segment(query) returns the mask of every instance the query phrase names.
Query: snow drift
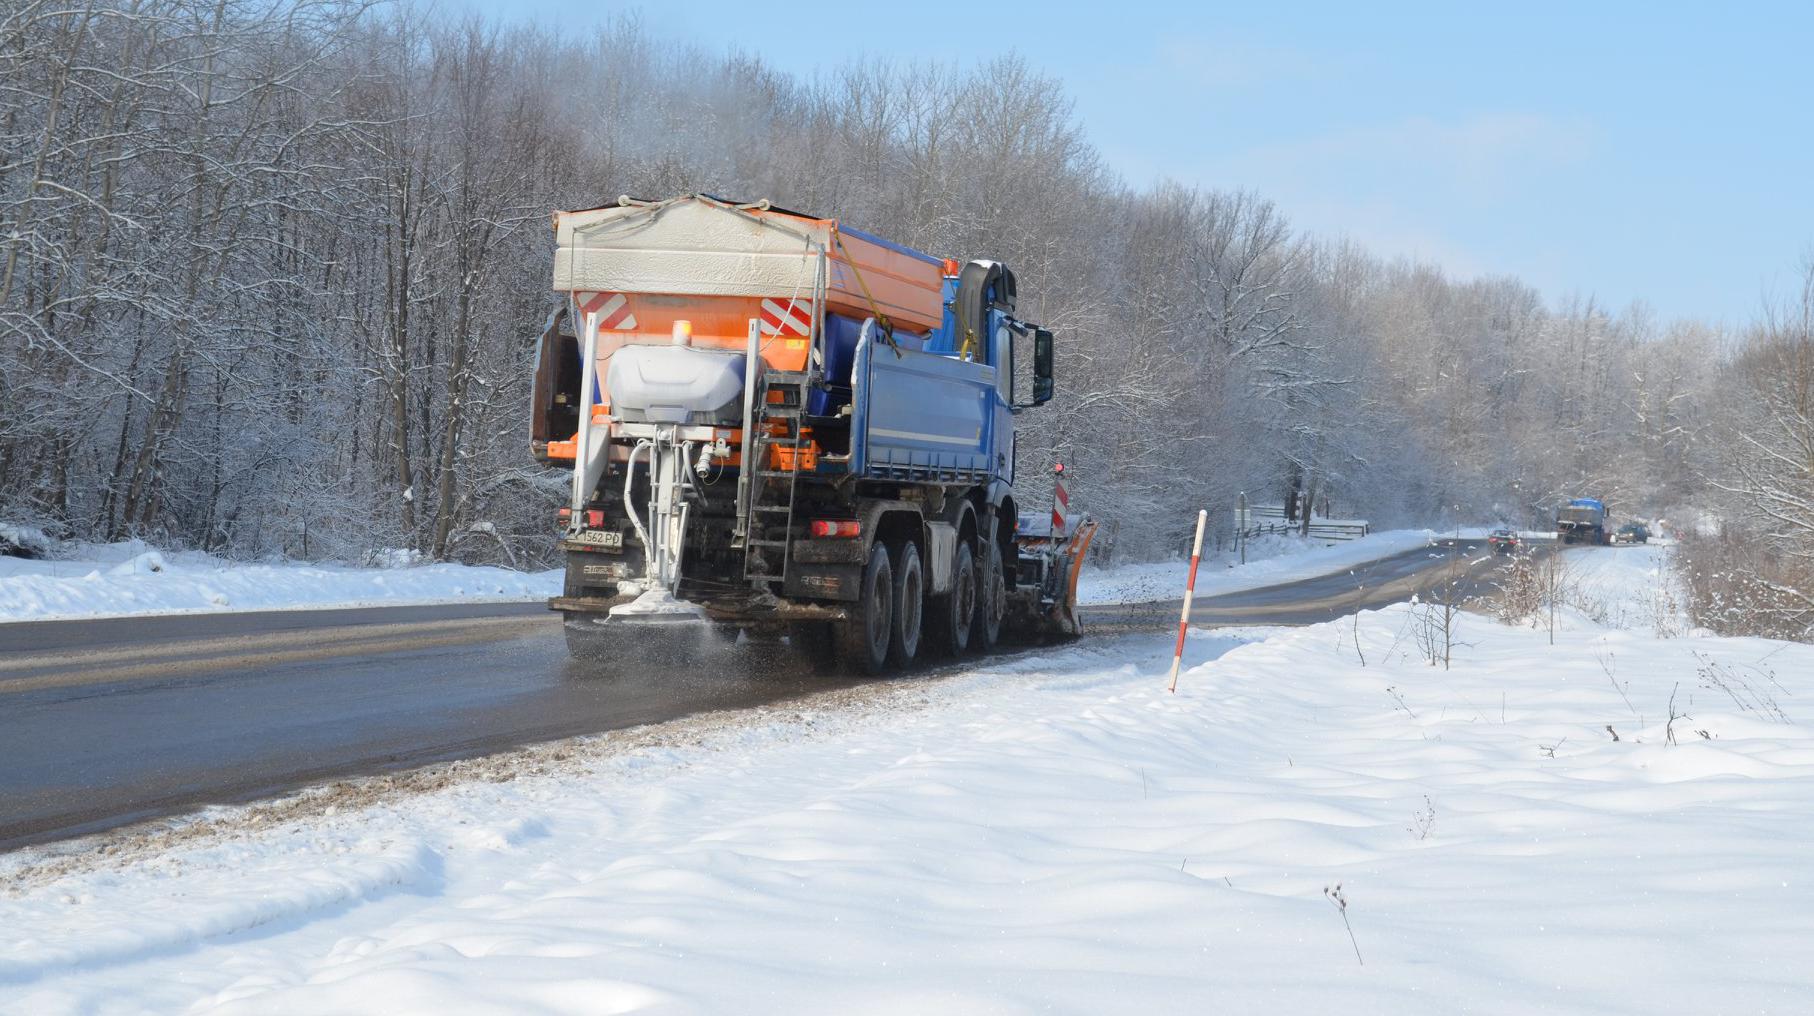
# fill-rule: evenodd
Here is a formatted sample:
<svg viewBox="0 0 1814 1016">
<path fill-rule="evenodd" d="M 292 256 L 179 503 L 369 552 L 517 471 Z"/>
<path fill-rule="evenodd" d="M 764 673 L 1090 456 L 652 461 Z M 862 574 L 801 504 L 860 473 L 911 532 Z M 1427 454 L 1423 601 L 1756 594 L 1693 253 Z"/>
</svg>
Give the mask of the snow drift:
<svg viewBox="0 0 1814 1016">
<path fill-rule="evenodd" d="M 158 551 L 138 540 L 106 545 L 76 545 L 67 556 L 30 559 L 0 556 L 0 622 L 144 614 L 488 600 L 534 600 L 559 594 L 561 572 L 524 573 L 502 568 L 448 564 L 417 564 L 406 556 L 392 555 L 369 568 L 329 564 L 232 562 L 196 552 Z"/>
</svg>

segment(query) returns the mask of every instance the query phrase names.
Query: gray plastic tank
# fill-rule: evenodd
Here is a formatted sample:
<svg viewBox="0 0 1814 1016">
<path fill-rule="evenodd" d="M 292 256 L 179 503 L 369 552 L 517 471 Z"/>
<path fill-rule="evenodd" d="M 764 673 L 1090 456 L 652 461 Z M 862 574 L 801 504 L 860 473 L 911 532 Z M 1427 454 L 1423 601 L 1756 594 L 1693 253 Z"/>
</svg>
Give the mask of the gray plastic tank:
<svg viewBox="0 0 1814 1016">
<path fill-rule="evenodd" d="M 625 422 L 694 425 L 741 426 L 742 419 L 742 396 L 746 356 L 742 353 L 680 345 L 626 345 L 612 353 L 606 381 L 612 415 Z"/>
</svg>

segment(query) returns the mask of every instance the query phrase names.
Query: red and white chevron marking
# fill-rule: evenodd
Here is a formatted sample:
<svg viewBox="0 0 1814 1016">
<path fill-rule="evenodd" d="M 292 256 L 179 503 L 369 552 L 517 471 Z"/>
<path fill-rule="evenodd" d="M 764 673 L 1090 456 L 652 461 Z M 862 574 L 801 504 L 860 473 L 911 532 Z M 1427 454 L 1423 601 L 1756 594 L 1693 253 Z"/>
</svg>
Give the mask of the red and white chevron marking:
<svg viewBox="0 0 1814 1016">
<path fill-rule="evenodd" d="M 1068 506 L 1068 491 L 1062 469 L 1055 474 L 1054 502 L 1051 517 L 1052 533 L 1056 536 L 1062 536 L 1068 532 L 1069 511 Z"/>
<path fill-rule="evenodd" d="M 814 309 L 812 301 L 799 299 L 784 302 L 765 298 L 761 304 L 761 327 L 763 334 L 771 336 L 783 335 L 802 337 L 810 336 Z"/>
<path fill-rule="evenodd" d="M 573 299 L 582 325 L 588 313 L 597 313 L 600 331 L 617 330 L 634 330 L 637 326 L 637 321 L 630 309 L 626 298 L 622 293 L 590 292 L 573 292 Z"/>
</svg>

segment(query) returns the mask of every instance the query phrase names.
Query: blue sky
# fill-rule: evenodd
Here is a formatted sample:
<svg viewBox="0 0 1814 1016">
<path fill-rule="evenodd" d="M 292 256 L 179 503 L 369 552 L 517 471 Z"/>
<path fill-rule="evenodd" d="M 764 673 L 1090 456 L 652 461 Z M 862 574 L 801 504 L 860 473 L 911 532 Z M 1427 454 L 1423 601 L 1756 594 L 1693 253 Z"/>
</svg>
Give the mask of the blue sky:
<svg viewBox="0 0 1814 1016">
<path fill-rule="evenodd" d="M 1743 323 L 1770 297 L 1788 294 L 1801 256 L 1814 250 L 1814 3 L 1732 4 L 1194 4 L 1186 2 L 899 4 L 806 1 L 791 3 L 585 3 L 574 0 L 471 1 L 496 13 L 574 27 L 638 9 L 651 31 L 718 49 L 740 48 L 802 75 L 856 56 L 976 62 L 1009 48 L 1066 83 L 1089 134 L 1113 167 L 1134 184 L 1167 178 L 1209 186 L 1251 188 L 1275 200 L 1298 226 L 1325 236 L 1346 235 L 1377 252 L 1432 260 L 1459 275 L 1514 274 L 1555 298 L 1577 293 L 1616 307 L 1642 300 L 1659 314 Z"/>
</svg>

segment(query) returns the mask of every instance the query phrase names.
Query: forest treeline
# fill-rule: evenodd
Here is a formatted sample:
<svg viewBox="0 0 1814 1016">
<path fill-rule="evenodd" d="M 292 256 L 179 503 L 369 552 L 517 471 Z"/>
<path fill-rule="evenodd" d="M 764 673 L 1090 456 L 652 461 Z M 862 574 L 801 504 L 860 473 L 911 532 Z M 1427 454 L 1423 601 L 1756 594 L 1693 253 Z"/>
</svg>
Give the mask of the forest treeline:
<svg viewBox="0 0 1814 1016">
<path fill-rule="evenodd" d="M 1345 240 L 1302 233 L 1262 194 L 1177 185 L 1131 186 L 1103 163 L 1059 82 L 1011 55 L 975 67 L 856 61 L 808 80 L 781 73 L 750 53 L 705 52 L 632 17 L 579 33 L 446 15 L 421 6 L 231 0 L 53 3 L 3 0 L 0 52 L 0 517 L 79 539 L 143 538 L 236 556 L 357 557 L 376 548 L 412 547 L 434 557 L 525 563 L 545 559 L 562 479 L 529 461 L 527 404 L 534 340 L 552 310 L 550 210 L 693 192 L 757 199 L 842 220 L 942 256 L 1001 258 L 1018 272 L 1025 314 L 1060 334 L 1059 398 L 1023 422 L 1022 469 L 1062 459 L 1073 475 L 1074 503 L 1111 524 L 1103 549 L 1130 557 L 1175 551 L 1199 505 L 1225 524 L 1237 494 L 1275 503 L 1296 490 L 1379 524 L 1544 523 L 1562 497 L 1602 495 L 1622 517 L 1716 518 L 1804 546 L 1814 532 L 1811 412 L 1769 365 L 1808 354 L 1808 309 L 1767 315 L 1738 333 L 1571 297 L 1553 304 L 1516 278 L 1453 279 L 1434 265 L 1382 259 Z"/>
</svg>

